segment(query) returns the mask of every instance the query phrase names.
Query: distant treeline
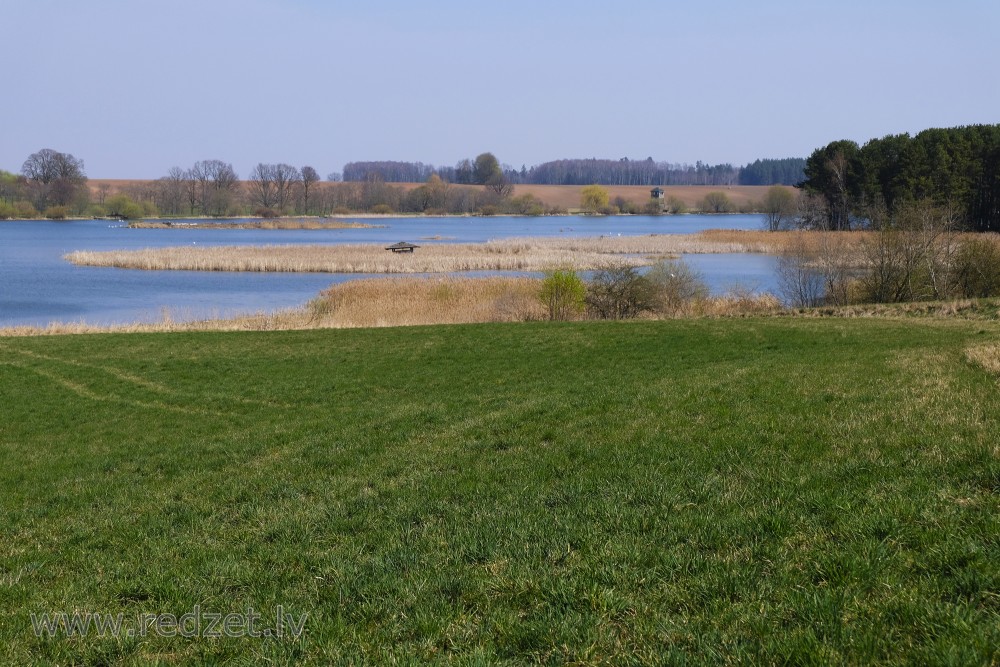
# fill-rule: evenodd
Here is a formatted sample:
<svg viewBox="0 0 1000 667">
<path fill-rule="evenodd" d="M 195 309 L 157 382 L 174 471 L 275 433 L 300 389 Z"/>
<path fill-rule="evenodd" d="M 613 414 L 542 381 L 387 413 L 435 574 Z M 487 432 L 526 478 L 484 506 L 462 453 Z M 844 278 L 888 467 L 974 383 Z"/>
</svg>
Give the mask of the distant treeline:
<svg viewBox="0 0 1000 667">
<path fill-rule="evenodd" d="M 547 162 L 530 168 L 523 166 L 518 170 L 506 165 L 501 166 L 504 178 L 511 184 L 571 185 L 586 185 L 590 184 L 652 186 L 705 185 L 711 186 L 797 184 L 803 180 L 805 160 L 800 158 L 758 160 L 742 168 L 727 164 L 709 165 L 699 161 L 695 165 L 657 162 L 650 158 L 643 160 L 593 159 L 566 159 Z M 378 178 L 386 182 L 424 182 L 434 173 L 447 182 L 458 184 L 473 184 L 478 182 L 475 161 L 466 159 L 453 166 L 440 167 L 419 162 L 383 161 L 350 162 L 343 169 L 343 181 L 358 182 Z"/>
<path fill-rule="evenodd" d="M 912 137 L 908 134 L 891 135 L 869 141 L 862 146 L 850 140 L 836 141 L 816 150 L 807 160 L 803 188 L 820 206 L 819 222 L 828 229 L 849 229 L 872 225 L 873 211 L 884 210 L 890 215 L 910 203 L 928 201 L 938 206 L 951 209 L 969 230 L 1000 232 L 1000 125 L 975 125 L 945 129 L 928 129 Z"/>
<path fill-rule="evenodd" d="M 740 169 L 739 185 L 799 185 L 804 179 L 804 170 L 807 161 L 803 158 L 786 158 L 784 159 L 759 159 L 745 166 Z"/>
</svg>

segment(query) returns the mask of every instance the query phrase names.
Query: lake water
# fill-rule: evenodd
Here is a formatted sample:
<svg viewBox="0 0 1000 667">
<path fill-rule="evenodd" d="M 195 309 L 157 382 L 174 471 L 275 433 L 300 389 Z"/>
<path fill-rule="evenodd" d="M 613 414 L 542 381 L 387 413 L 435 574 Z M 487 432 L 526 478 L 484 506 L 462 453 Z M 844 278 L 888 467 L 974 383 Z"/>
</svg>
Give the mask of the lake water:
<svg viewBox="0 0 1000 667">
<path fill-rule="evenodd" d="M 176 320 L 235 315 L 241 313 L 276 310 L 301 305 L 331 284 L 367 276 L 360 274 L 318 274 L 148 271 L 74 266 L 61 258 L 73 250 L 103 250 L 190 245 L 224 245 L 388 243 L 404 240 L 418 243 L 479 242 L 491 239 L 530 236 L 570 236 L 635 235 L 655 233 L 689 233 L 711 228 L 760 229 L 760 215 L 705 216 L 688 215 L 656 217 L 634 216 L 621 217 L 461 218 L 397 218 L 369 221 L 384 228 L 333 230 L 136 229 L 105 221 L 24 221 L 0 222 L 0 326 L 48 324 L 53 321 L 104 324 L 159 320 L 166 310 Z M 720 293 L 737 286 L 762 292 L 775 290 L 775 258 L 761 255 L 687 255 L 684 260 L 703 275 L 713 292 Z M 437 235 L 441 240 L 424 240 Z M 211 222 L 197 221 L 205 227 Z"/>
</svg>

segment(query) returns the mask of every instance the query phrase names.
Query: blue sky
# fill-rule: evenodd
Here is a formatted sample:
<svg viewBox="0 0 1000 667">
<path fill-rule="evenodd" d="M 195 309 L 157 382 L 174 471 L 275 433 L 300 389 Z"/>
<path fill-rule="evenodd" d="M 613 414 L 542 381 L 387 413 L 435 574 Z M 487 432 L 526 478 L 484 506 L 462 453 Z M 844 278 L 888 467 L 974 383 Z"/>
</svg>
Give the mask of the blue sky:
<svg viewBox="0 0 1000 667">
<path fill-rule="evenodd" d="M 760 157 L 806 156 L 815 148 L 842 137 L 857 140 L 936 127 L 999 122 L 1000 4 L 992 0 L 916 1 L 888 0 L 715 2 L 638 1 L 561 3 L 517 0 L 489 3 L 449 1 L 333 0 L 0 0 L 5 99 L 0 108 L 0 168 L 17 172 L 28 154 L 47 147 L 82 157 L 91 178 L 155 178 L 204 158 L 228 160 L 244 176 L 257 161 L 311 165 L 324 175 L 353 160 L 392 159 L 449 165 L 487 150 L 516 167 L 567 157 L 646 158 L 676 162 L 745 163 Z"/>
</svg>

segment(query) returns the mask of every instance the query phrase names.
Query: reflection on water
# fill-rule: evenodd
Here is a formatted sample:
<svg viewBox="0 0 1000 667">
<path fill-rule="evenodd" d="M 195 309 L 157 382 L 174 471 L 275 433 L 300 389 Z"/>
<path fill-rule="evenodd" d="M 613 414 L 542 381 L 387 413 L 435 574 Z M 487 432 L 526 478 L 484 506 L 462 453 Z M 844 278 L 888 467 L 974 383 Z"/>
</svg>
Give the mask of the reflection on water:
<svg viewBox="0 0 1000 667">
<path fill-rule="evenodd" d="M 202 228 L 132 229 L 105 221 L 60 222 L 38 221 L 0 222 L 0 327 L 19 324 L 44 325 L 52 321 L 84 321 L 95 324 L 158 320 L 166 309 L 174 319 L 225 316 L 248 312 L 267 311 L 301 305 L 330 284 L 363 277 L 358 274 L 316 274 L 142 271 L 72 266 L 61 257 L 72 250 L 102 250 L 189 245 L 389 243 L 404 240 L 422 243 L 472 242 L 523 236 L 581 236 L 689 233 L 712 228 L 759 229 L 759 215 L 659 217 L 427 218 L 396 218 L 373 221 L 386 227 L 367 229 L 321 230 L 250 230 L 210 229 L 210 223 L 199 221 Z M 690 255 L 684 259 L 702 274 L 714 292 L 723 292 L 736 285 L 759 291 L 774 291 L 774 258 L 760 255 Z"/>
</svg>

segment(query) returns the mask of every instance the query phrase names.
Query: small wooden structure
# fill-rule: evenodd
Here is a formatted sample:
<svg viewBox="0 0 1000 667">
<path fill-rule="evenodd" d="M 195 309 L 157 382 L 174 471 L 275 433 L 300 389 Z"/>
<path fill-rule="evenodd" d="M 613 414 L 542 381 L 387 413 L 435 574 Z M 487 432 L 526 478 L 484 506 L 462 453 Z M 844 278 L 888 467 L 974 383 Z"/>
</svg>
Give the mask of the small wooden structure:
<svg viewBox="0 0 1000 667">
<path fill-rule="evenodd" d="M 419 246 L 403 241 L 401 241 L 386 247 L 386 250 L 389 250 L 394 253 L 412 253 Z"/>
<path fill-rule="evenodd" d="M 661 200 L 664 198 L 665 191 L 661 187 L 656 187 L 651 190 L 651 198 Z"/>
</svg>

